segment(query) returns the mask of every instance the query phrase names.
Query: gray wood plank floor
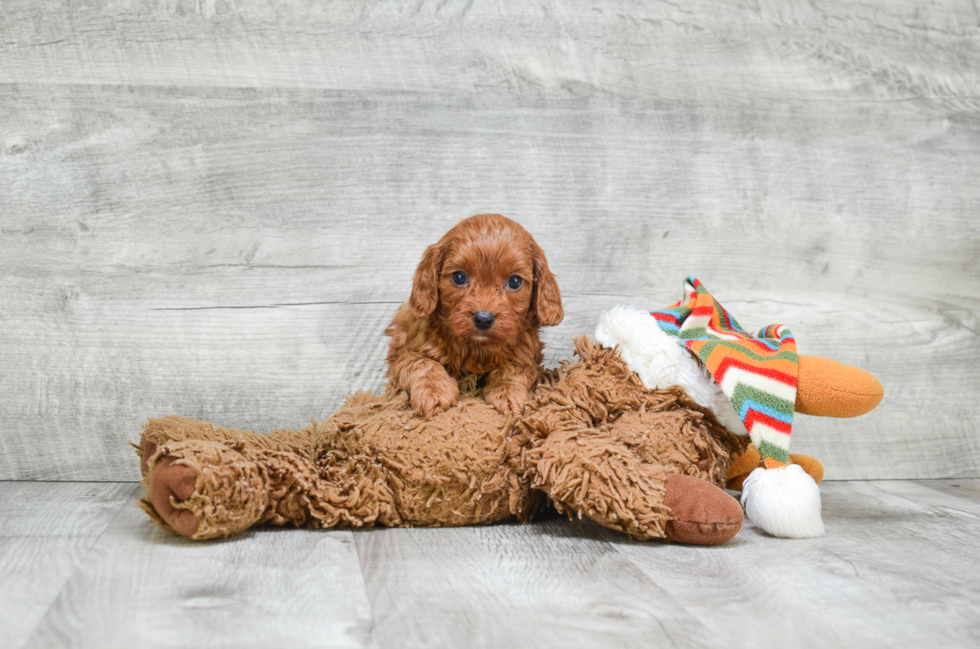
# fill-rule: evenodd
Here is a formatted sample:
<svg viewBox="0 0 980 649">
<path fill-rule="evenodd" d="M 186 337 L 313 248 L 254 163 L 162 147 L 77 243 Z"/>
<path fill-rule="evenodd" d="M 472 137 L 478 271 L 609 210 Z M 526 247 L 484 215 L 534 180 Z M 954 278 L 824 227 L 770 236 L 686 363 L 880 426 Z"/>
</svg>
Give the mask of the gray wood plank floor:
<svg viewBox="0 0 980 649">
<path fill-rule="evenodd" d="M 976 551 L 980 527 L 980 480 L 825 482 L 822 487 L 828 536 L 804 541 L 776 540 L 747 527 L 730 543 L 713 549 L 634 541 L 589 523 L 553 518 L 531 524 L 452 529 L 383 529 L 317 532 L 291 529 L 263 529 L 223 542 L 191 543 L 158 531 L 134 505 L 141 488 L 131 483 L 0 483 L 0 647 L 42 647 L 269 647 L 567 647 L 825 647 L 976 646 L 980 639 L 980 566 Z"/>
</svg>

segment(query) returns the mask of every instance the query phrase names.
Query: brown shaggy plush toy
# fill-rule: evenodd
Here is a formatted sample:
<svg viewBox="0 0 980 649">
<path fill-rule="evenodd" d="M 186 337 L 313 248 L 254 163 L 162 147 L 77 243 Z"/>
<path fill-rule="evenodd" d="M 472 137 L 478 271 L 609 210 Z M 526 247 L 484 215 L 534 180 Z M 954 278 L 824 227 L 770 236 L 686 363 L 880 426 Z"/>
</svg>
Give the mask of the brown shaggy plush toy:
<svg viewBox="0 0 980 649">
<path fill-rule="evenodd" d="M 547 502 L 568 515 L 582 516 L 640 539 L 662 539 L 706 545 L 721 543 L 736 535 L 744 520 L 741 506 L 723 490 L 732 455 L 745 449 L 748 439 L 731 434 L 679 388 L 648 390 L 617 352 L 582 337 L 575 340 L 578 361 L 565 361 L 555 370 L 543 371 L 521 416 L 503 415 L 483 401 L 476 376 L 460 381 L 460 404 L 427 419 L 413 415 L 406 393 L 392 389 L 380 397 L 358 392 L 327 420 L 298 431 L 280 430 L 266 436 L 175 416 L 148 421 L 139 448 L 147 495 L 139 504 L 162 528 L 193 539 L 224 537 L 260 524 L 318 527 L 405 526 L 453 526 L 491 523 L 511 518 L 526 522 Z"/>
</svg>

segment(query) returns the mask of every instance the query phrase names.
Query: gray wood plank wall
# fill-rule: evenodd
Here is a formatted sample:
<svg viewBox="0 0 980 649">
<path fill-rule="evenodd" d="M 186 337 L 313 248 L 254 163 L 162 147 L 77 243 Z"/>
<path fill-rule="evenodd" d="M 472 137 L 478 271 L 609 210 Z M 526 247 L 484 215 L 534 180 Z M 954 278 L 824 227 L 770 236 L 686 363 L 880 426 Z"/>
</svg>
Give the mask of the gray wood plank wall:
<svg viewBox="0 0 980 649">
<path fill-rule="evenodd" d="M 980 13 L 974 3 L 744 2 L 389 2 L 290 3 L 192 1 L 84 3 L 1 0 L 0 5 L 0 479 L 117 480 L 138 477 L 130 448 L 145 418 L 174 412 L 252 429 L 298 426 L 331 413 L 345 393 L 383 386 L 384 327 L 409 290 L 412 271 L 424 247 L 462 217 L 490 210 L 522 221 L 547 251 L 565 297 L 567 321 L 546 333 L 550 365 L 570 355 L 572 336 L 591 332 L 601 309 L 623 302 L 654 309 L 679 299 L 683 276 L 696 273 L 746 326 L 791 323 L 802 350 L 860 365 L 882 377 L 887 399 L 870 415 L 851 421 L 801 419 L 793 447 L 823 460 L 829 478 L 980 477 L 980 104 Z"/>
</svg>

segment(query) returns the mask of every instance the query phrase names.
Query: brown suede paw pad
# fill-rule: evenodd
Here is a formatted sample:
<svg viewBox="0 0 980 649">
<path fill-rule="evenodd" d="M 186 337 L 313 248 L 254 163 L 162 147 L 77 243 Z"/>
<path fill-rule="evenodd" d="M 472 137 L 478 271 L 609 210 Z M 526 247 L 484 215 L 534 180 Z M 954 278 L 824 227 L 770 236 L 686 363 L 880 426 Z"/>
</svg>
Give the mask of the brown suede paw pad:
<svg viewBox="0 0 980 649">
<path fill-rule="evenodd" d="M 744 518 L 743 510 L 737 500 L 715 485 L 695 477 L 681 474 L 671 474 L 666 479 L 664 501 L 671 517 L 666 526 L 666 538 L 672 541 L 700 545 L 716 545 L 726 542 L 735 536 L 741 528 Z"/>
</svg>

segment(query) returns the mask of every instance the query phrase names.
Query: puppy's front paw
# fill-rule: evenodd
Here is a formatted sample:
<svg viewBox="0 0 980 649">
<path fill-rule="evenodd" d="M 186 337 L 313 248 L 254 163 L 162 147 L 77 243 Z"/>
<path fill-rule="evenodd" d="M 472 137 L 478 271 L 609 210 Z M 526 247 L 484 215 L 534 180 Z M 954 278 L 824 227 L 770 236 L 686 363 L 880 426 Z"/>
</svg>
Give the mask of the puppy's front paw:
<svg viewBox="0 0 980 649">
<path fill-rule="evenodd" d="M 528 396 L 528 391 L 520 385 L 510 384 L 489 385 L 484 391 L 484 398 L 486 402 L 493 406 L 496 410 L 502 414 L 512 414 L 519 415 L 523 412 Z"/>
<path fill-rule="evenodd" d="M 428 418 L 453 406 L 459 401 L 459 392 L 458 383 L 447 374 L 443 373 L 443 375 L 425 379 L 413 388 L 410 394 L 410 402 L 416 415 Z"/>
</svg>

